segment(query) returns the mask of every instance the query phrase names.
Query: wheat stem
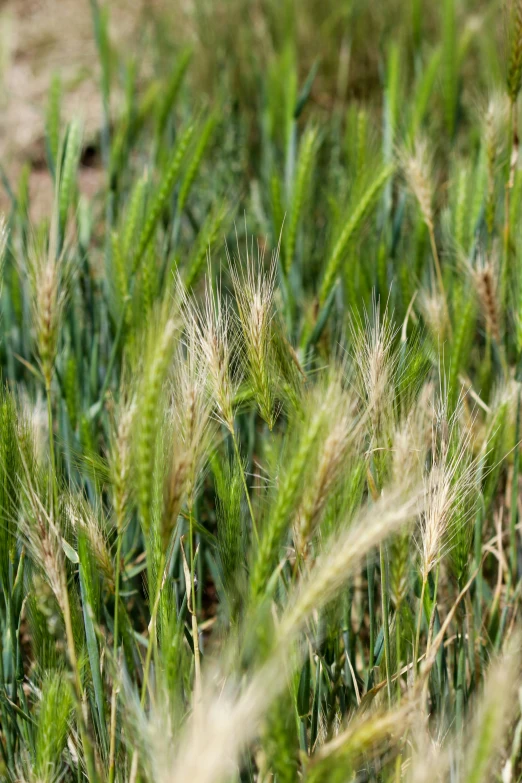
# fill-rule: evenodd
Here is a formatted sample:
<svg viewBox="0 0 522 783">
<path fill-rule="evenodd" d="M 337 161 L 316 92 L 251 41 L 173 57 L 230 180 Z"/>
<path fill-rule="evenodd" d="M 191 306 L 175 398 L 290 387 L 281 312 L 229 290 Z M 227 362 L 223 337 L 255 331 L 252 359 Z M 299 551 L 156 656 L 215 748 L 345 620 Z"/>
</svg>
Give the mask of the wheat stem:
<svg viewBox="0 0 522 783">
<path fill-rule="evenodd" d="M 122 533 L 121 525 L 119 522 L 118 527 L 118 532 L 116 556 L 115 587 L 115 599 L 114 622 L 113 634 L 114 634 L 113 652 L 114 658 L 114 665 L 116 665 L 117 658 L 119 627 L 119 602 L 120 580 L 121 563 Z M 109 783 L 113 783 L 115 774 L 116 719 L 117 697 L 117 686 L 115 681 L 113 681 L 111 700 L 110 731 L 109 770 Z"/>
<path fill-rule="evenodd" d="M 91 783 L 97 783 L 98 777 L 96 773 L 92 753 L 91 743 L 89 739 L 87 733 L 83 711 L 84 705 L 84 693 L 80 675 L 75 645 L 74 636 L 68 591 L 64 573 L 63 573 L 63 580 L 61 601 L 65 627 L 68 653 L 73 673 L 77 702 L 77 711 L 79 728 L 84 752 L 88 778 Z"/>
<path fill-rule="evenodd" d="M 192 505 L 190 502 L 189 507 L 189 542 L 190 564 L 190 583 L 189 587 L 191 594 L 191 608 L 190 606 L 193 643 L 194 647 L 195 680 L 194 691 L 194 702 L 199 702 L 201 698 L 201 667 L 199 641 L 199 634 L 197 618 L 197 611 L 195 589 L 195 563 L 193 533 L 194 522 Z"/>
<path fill-rule="evenodd" d="M 420 636 L 421 625 L 423 612 L 423 607 L 425 590 L 427 582 L 427 574 L 423 578 L 420 598 L 420 602 L 417 620 L 413 659 L 414 671 L 416 674 L 418 667 L 418 659 Z"/>
<path fill-rule="evenodd" d="M 52 506 L 51 513 L 53 517 L 56 512 L 58 505 L 58 491 L 55 454 L 54 441 L 54 428 L 52 407 L 51 386 L 51 379 L 47 377 L 45 387 L 46 393 L 47 413 L 49 436 L 49 447 L 50 463 L 52 487 Z"/>
<path fill-rule="evenodd" d="M 445 319 L 448 330 L 448 335 L 451 339 L 452 331 L 451 322 L 442 273 L 440 261 L 435 239 L 433 223 L 429 222 L 428 225 L 428 231 L 437 280 L 444 307 Z"/>
<path fill-rule="evenodd" d="M 395 629 L 396 651 L 396 690 L 397 702 L 400 703 L 401 697 L 401 679 L 400 675 L 401 669 L 401 633 L 400 610 L 400 606 L 397 606 L 395 613 Z"/>
<path fill-rule="evenodd" d="M 384 648 L 388 698 L 389 703 L 391 706 L 391 655 L 389 625 L 389 587 L 388 572 L 384 544 L 380 544 L 380 551 L 381 587 L 381 595 L 383 619 Z"/>
<path fill-rule="evenodd" d="M 259 546 L 259 535 L 251 501 L 245 474 L 245 469 L 240 454 L 236 435 L 233 426 L 230 429 L 231 434 L 235 451 L 236 458 L 239 464 L 242 481 L 252 523 L 252 527 L 257 545 Z"/>
<path fill-rule="evenodd" d="M 156 635 L 156 621 L 161 595 L 161 582 L 158 582 L 156 586 L 156 594 L 150 621 L 149 622 L 149 634 L 147 650 L 143 672 L 143 676 L 140 703 L 143 708 L 148 686 L 149 673 L 152 654 L 154 644 L 153 641 Z M 158 573 L 162 572 L 163 568 L 159 568 Z M 163 555 L 160 561 L 161 563 L 163 560 Z"/>
</svg>

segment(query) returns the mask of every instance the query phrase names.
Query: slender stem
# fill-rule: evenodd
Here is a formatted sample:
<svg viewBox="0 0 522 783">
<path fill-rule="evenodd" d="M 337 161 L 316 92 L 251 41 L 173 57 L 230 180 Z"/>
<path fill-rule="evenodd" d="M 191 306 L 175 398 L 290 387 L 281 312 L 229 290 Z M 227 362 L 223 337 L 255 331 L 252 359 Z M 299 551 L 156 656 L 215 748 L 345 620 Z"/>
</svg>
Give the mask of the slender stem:
<svg viewBox="0 0 522 783">
<path fill-rule="evenodd" d="M 116 557 L 115 590 L 114 636 L 114 661 L 116 664 L 117 656 L 119 629 L 118 625 L 119 621 L 119 597 L 121 561 L 122 534 L 120 524 L 118 524 L 118 533 Z M 114 677 L 111 700 L 110 733 L 109 764 L 109 772 L 108 777 L 109 783 L 113 783 L 115 775 L 115 757 L 116 723 L 117 691 L 117 686 Z"/>
<path fill-rule="evenodd" d="M 510 544 L 510 567 L 512 584 L 516 586 L 518 573 L 517 562 L 517 551 L 516 530 L 518 519 L 518 481 L 520 458 L 520 447 L 519 443 L 520 437 L 521 401 L 521 391 L 520 384 L 518 384 L 516 426 L 513 465 L 513 470 L 511 494 Z"/>
<path fill-rule="evenodd" d="M 233 425 L 230 429 L 236 456 L 240 467 L 243 484 L 246 498 L 249 510 L 256 542 L 259 546 L 259 536 L 257 527 L 251 502 L 244 469 L 240 454 L 237 440 Z"/>
<path fill-rule="evenodd" d="M 400 703 L 401 695 L 401 634 L 400 611 L 400 604 L 398 604 L 395 613 L 395 628 L 396 650 L 396 663 L 397 679 L 396 681 L 397 699 Z"/>
<path fill-rule="evenodd" d="M 63 590 L 63 608 L 62 606 L 68 648 L 68 652 L 74 676 L 77 695 L 80 700 L 83 700 L 83 688 L 79 672 L 75 646 L 70 607 L 67 588 L 64 583 Z"/>
<path fill-rule="evenodd" d="M 417 667 L 419 647 L 420 636 L 420 632 L 423 610 L 423 606 L 425 590 L 427 581 L 427 576 L 424 576 L 423 579 L 420 599 L 420 603 L 417 621 L 416 633 L 415 640 L 414 653 L 413 664 L 415 674 L 417 671 Z"/>
<path fill-rule="evenodd" d="M 500 305 L 504 306 L 507 288 L 508 278 L 509 251 L 510 241 L 510 201 L 511 191 L 514 186 L 515 175 L 518 161 L 519 148 L 517 124 L 516 111 L 516 101 L 512 100 L 510 104 L 509 127 L 509 143 L 511 148 L 510 155 L 510 166 L 508 180 L 505 190 L 505 208 L 504 221 L 503 244 L 503 263 L 501 273 L 501 278 Z"/>
<path fill-rule="evenodd" d="M 49 439 L 49 450 L 52 481 L 53 492 L 52 493 L 52 506 L 53 514 L 55 513 L 58 505 L 58 493 L 57 486 L 56 465 L 54 443 L 54 432 L 51 391 L 51 378 L 49 374 L 46 378 L 45 388 L 46 392 L 47 408 L 48 421 Z"/>
<path fill-rule="evenodd" d="M 131 763 L 131 767 L 129 779 L 129 783 L 134 783 L 137 779 L 139 754 L 134 747 Z"/>
<path fill-rule="evenodd" d="M 468 655 L 470 671 L 474 673 L 474 675 L 478 681 L 480 678 L 480 667 L 478 651 L 476 646 L 473 610 L 470 594 L 468 592 L 464 599 L 464 603 L 466 611 L 467 639 L 468 639 Z"/>
<path fill-rule="evenodd" d="M 431 637 L 433 629 L 433 623 L 435 620 L 434 614 L 437 608 L 437 599 L 438 587 L 440 571 L 440 560 L 437 564 L 435 572 L 435 580 L 432 603 L 431 604 L 431 611 L 430 616 L 427 621 L 428 621 L 428 630 L 426 650 L 426 656 L 428 653 L 430 648 L 431 642 Z"/>
<path fill-rule="evenodd" d="M 450 319 L 443 279 L 439 256 L 436 244 L 433 226 L 430 222 L 428 225 L 428 230 L 430 242 L 438 284 L 443 301 L 443 302 L 449 337 L 453 336 L 452 335 L 451 321 Z"/>
<path fill-rule="evenodd" d="M 437 618 L 437 603 L 436 605 L 440 568 L 440 561 L 436 565 L 435 579 L 435 583 L 433 597 L 431 604 L 431 610 L 430 614 L 427 618 L 428 629 L 426 643 L 426 657 L 428 656 L 431 645 L 434 625 Z M 422 703 L 426 706 L 428 699 L 428 687 L 429 679 L 427 676 L 424 681 L 422 692 Z"/>
<path fill-rule="evenodd" d="M 159 607 L 161 592 L 169 569 L 173 551 L 173 544 L 171 539 L 171 543 L 166 555 L 164 569 L 162 563 L 158 573 L 163 572 L 161 582 L 158 583 L 156 595 L 151 615 L 151 619 L 149 625 L 149 643 L 147 649 L 146 657 L 143 669 L 143 677 L 140 701 L 140 706 L 144 708 L 148 684 L 150 666 L 156 631 L 156 618 Z M 131 762 L 131 771 L 130 780 L 133 781 L 137 778 L 138 753 L 134 747 Z"/>
<path fill-rule="evenodd" d="M 396 783 L 400 783 L 402 779 L 402 753 L 399 753 L 396 760 L 395 767 L 395 777 Z M 400 679 L 397 680 L 400 682 Z"/>
<path fill-rule="evenodd" d="M 368 557 L 367 568 L 368 596 L 369 608 L 370 640 L 369 663 L 369 679 L 372 675 L 372 671 L 374 664 L 375 634 L 375 619 L 374 596 L 374 565 Z"/>
<path fill-rule="evenodd" d="M 145 697 L 147 692 L 149 671 L 153 645 L 152 640 L 155 630 L 156 605 L 160 603 L 158 599 L 155 603 L 153 612 L 149 626 L 149 640 L 144 667 L 142 687 L 140 702 L 141 707 L 143 707 L 145 703 Z"/>
<path fill-rule="evenodd" d="M 191 609 L 192 632 L 194 649 L 195 673 L 195 683 L 194 694 L 196 703 L 200 700 L 201 692 L 201 668 L 199 644 L 199 634 L 197 620 L 197 612 L 195 590 L 194 566 L 193 515 L 192 508 L 192 504 L 189 504 L 189 539 L 190 561 L 190 571 Z"/>
<path fill-rule="evenodd" d="M 15 767 L 14 756 L 12 742 L 12 733 L 8 729 L 8 723 L 7 702 L 3 697 L 0 701 L 0 710 L 2 717 L 4 729 L 4 733 L 6 741 L 8 766 L 14 771 Z M 4 641 L 0 635 L 0 682 L 6 683 L 3 662 L 3 655 L 4 651 L 2 642 Z M 2 748 L 2 752 L 4 749 L 3 744 L 1 742 Z"/>
<path fill-rule="evenodd" d="M 483 525 L 483 514 L 484 514 L 482 505 L 479 505 L 477 512 L 475 523 L 474 546 L 474 557 L 476 566 L 478 570 L 476 579 L 475 594 L 476 613 L 477 621 L 480 623 L 482 601 L 482 571 L 481 567 L 482 559 L 482 547 Z"/>
<path fill-rule="evenodd" d="M 144 706 L 146 693 L 148 685 L 148 681 L 149 671 L 152 654 L 153 642 L 156 632 L 156 618 L 159 607 L 161 594 L 169 569 L 174 550 L 174 537 L 172 537 L 165 557 L 158 570 L 158 573 L 163 575 L 158 585 L 155 600 L 149 625 L 149 640 L 144 667 L 142 687 L 140 702 L 142 707 Z"/>
<path fill-rule="evenodd" d="M 149 673 L 153 647 L 154 646 L 153 642 L 156 634 L 156 621 L 160 600 L 163 583 L 163 578 L 157 585 L 156 594 L 150 621 L 149 626 L 149 640 L 144 667 L 142 689 L 140 703 L 142 707 L 144 706 L 148 683 Z M 158 569 L 158 574 L 162 574 L 163 570 L 163 564 L 161 564 L 162 568 Z M 167 567 L 165 563 L 165 571 Z"/>
<path fill-rule="evenodd" d="M 50 379 L 46 381 L 46 388 L 47 410 L 48 417 L 49 437 L 50 458 L 51 464 L 51 468 L 54 476 L 55 470 L 55 457 L 54 450 L 53 427 L 52 402 L 51 401 L 51 385 Z"/>
<path fill-rule="evenodd" d="M 115 683 L 113 683 L 111 698 L 110 732 L 109 764 L 108 779 L 109 783 L 114 783 L 115 775 L 115 756 L 116 722 L 117 693 L 117 689 Z"/>
<path fill-rule="evenodd" d="M 384 647 L 387 685 L 388 699 L 391 705 L 391 655 L 389 629 L 389 607 L 388 603 L 389 589 L 387 575 L 387 566 L 385 554 L 384 545 L 381 543 L 380 550 L 381 586 L 381 594 L 383 622 Z"/>
<path fill-rule="evenodd" d="M 68 592 L 64 573 L 63 577 L 62 604 L 62 609 L 66 634 L 68 653 L 73 672 L 77 701 L 77 711 L 79 728 L 83 747 L 88 778 L 91 783 L 95 783 L 98 779 L 95 771 L 90 740 L 88 739 L 83 712 L 84 693 L 79 670 L 75 647 L 74 637 Z"/>
<path fill-rule="evenodd" d="M 464 645 L 464 634 L 462 624 L 463 623 L 459 622 L 458 643 L 458 659 L 457 676 L 456 699 L 456 730 L 459 735 L 462 731 L 463 723 L 464 700 L 466 660 Z"/>
</svg>

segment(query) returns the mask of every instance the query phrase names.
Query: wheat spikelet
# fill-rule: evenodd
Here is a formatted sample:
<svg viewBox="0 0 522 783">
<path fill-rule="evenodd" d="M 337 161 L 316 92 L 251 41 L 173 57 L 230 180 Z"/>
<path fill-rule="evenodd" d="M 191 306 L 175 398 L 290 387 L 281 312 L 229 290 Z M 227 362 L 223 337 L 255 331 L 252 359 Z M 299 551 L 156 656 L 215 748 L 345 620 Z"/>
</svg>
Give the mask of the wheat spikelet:
<svg viewBox="0 0 522 783">
<path fill-rule="evenodd" d="M 109 459 L 109 467 L 112 481 L 113 493 L 113 503 L 117 525 L 120 533 L 126 516 L 126 511 L 131 491 L 130 484 L 130 479 L 132 464 L 132 441 L 131 437 L 137 411 L 136 403 L 132 398 L 130 401 L 122 404 L 119 411 L 117 426 L 113 426 Z"/>
<path fill-rule="evenodd" d="M 291 205 L 285 245 L 284 260 L 285 273 L 288 275 L 294 259 L 299 224 L 302 219 L 302 214 L 309 184 L 314 168 L 314 160 L 317 147 L 317 131 L 312 128 L 307 131 L 301 142 L 298 159 L 296 176 L 292 194 Z"/>
<path fill-rule="evenodd" d="M 348 219 L 334 244 L 326 265 L 319 295 L 321 303 L 325 302 L 333 287 L 341 265 L 350 245 L 351 240 L 359 229 L 382 189 L 393 173 L 396 168 L 392 165 L 388 165 L 379 170 L 355 203 Z"/>
<path fill-rule="evenodd" d="M 473 279 L 476 287 L 484 318 L 488 328 L 496 341 L 500 343 L 501 336 L 500 329 L 500 311 L 497 291 L 498 287 L 496 270 L 494 261 L 491 258 L 487 259 L 482 254 L 472 269 Z"/>
<path fill-rule="evenodd" d="M 239 324 L 242 335 L 242 346 L 248 365 L 253 391 L 261 413 L 271 430 L 275 417 L 271 366 L 273 362 L 271 339 L 271 325 L 274 312 L 273 300 L 278 253 L 274 253 L 268 271 L 263 270 L 263 251 L 258 248 L 257 261 L 254 261 L 253 250 L 249 251 L 247 238 L 246 245 L 246 271 L 240 268 L 240 253 L 238 245 L 238 256 L 234 262 L 227 252 L 239 317 Z"/>
<path fill-rule="evenodd" d="M 444 324 L 445 314 L 444 301 L 439 292 L 433 288 L 422 290 L 419 297 L 419 306 L 423 317 L 427 324 L 434 341 L 437 341 L 444 332 Z"/>
<path fill-rule="evenodd" d="M 206 281 L 204 301 L 201 309 L 184 294 L 182 295 L 184 316 L 186 321 L 191 323 L 197 339 L 198 348 L 205 363 L 209 388 L 212 394 L 217 418 L 233 433 L 234 424 L 233 405 L 239 383 L 238 378 L 232 375 L 232 364 L 236 349 L 236 344 L 232 333 L 230 307 L 228 302 L 222 300 L 220 285 L 213 291 L 211 279 L 209 275 Z"/>
<path fill-rule="evenodd" d="M 140 512 L 144 530 L 148 533 L 150 527 L 153 478 L 155 474 L 157 428 L 160 417 L 160 404 L 165 377 L 171 358 L 178 328 L 176 322 L 172 317 L 167 319 L 158 336 L 156 327 L 152 329 L 150 336 L 150 346 L 148 359 L 144 368 L 139 390 L 140 400 L 140 418 L 136 444 L 137 448 L 136 463 L 138 483 L 138 493 Z"/>
<path fill-rule="evenodd" d="M 502 129 L 505 125 L 507 116 L 506 97 L 499 95 L 493 95 L 488 102 L 483 123 L 484 144 L 486 157 L 487 179 L 486 221 L 489 234 L 493 232 L 495 213 L 495 181 L 497 164 L 501 150 Z"/>
<path fill-rule="evenodd" d="M 278 551 L 285 533 L 289 530 L 298 502 L 303 490 L 303 481 L 312 461 L 321 431 L 325 424 L 334 391 L 331 385 L 314 390 L 307 402 L 303 419 L 295 424 L 294 436 L 291 450 L 286 456 L 285 464 L 282 470 L 274 503 L 265 526 L 252 569 L 251 578 L 251 589 L 254 600 L 259 600 L 265 592 L 269 578 L 277 561 Z"/>
<path fill-rule="evenodd" d="M 374 445 L 382 446 L 388 434 L 386 430 L 393 425 L 393 406 L 394 386 L 398 357 L 397 353 L 394 349 L 394 340 L 398 330 L 393 325 L 387 311 L 381 316 L 379 304 L 374 299 L 371 316 L 365 311 L 364 323 L 352 323 L 353 363 L 358 383 L 358 392 L 371 425 Z"/>
<path fill-rule="evenodd" d="M 392 484 L 399 484 L 405 474 L 411 477 L 413 481 L 421 481 L 422 477 L 427 448 L 426 444 L 429 421 L 428 405 L 431 397 L 431 388 L 428 383 L 423 389 L 417 403 L 408 415 L 405 421 L 398 426 L 393 436 L 393 448 L 391 478 Z M 391 537 L 390 544 L 390 596 L 394 605 L 397 610 L 402 606 L 407 594 L 411 555 L 411 536 L 408 530 Z"/>
<path fill-rule="evenodd" d="M 326 505 L 345 467 L 348 454 L 359 429 L 360 420 L 356 411 L 356 402 L 352 396 L 344 390 L 342 378 L 343 368 L 334 370 L 331 384 L 338 389 L 337 394 L 331 396 L 329 421 L 320 448 L 318 463 L 314 476 L 306 492 L 296 526 L 296 547 L 301 554 L 305 555 L 307 546 L 320 520 Z"/>
<path fill-rule="evenodd" d="M 185 497 L 192 507 L 205 461 L 216 436 L 215 428 L 211 426 L 212 399 L 209 395 L 208 367 L 199 351 L 198 338 L 194 322 L 190 320 L 186 326 L 182 340 L 174 357 L 174 367 L 170 387 L 171 404 L 168 413 L 171 441 L 167 446 L 169 452 L 167 456 L 169 468 L 165 478 L 163 532 L 164 541 L 168 541 Z"/>
<path fill-rule="evenodd" d="M 33 558 L 34 562 L 38 564 L 43 577 L 47 581 L 53 592 L 61 611 L 65 614 L 68 606 L 67 585 L 63 550 L 61 542 L 61 534 L 54 516 L 46 507 L 44 500 L 40 497 L 26 460 L 22 460 L 24 482 L 20 494 L 21 505 L 18 525 L 24 541 Z"/>
<path fill-rule="evenodd" d="M 415 144 L 412 152 L 403 151 L 401 155 L 402 166 L 407 182 L 419 205 L 423 219 L 430 230 L 433 230 L 433 188 L 431 174 L 431 164 L 428 151 L 428 145 L 426 139 L 418 139 Z"/>
<path fill-rule="evenodd" d="M 423 581 L 427 580 L 429 573 L 446 553 L 451 551 L 454 542 L 451 533 L 451 525 L 454 513 L 476 484 L 477 463 L 469 459 L 471 431 L 463 433 L 460 427 L 460 420 L 463 408 L 461 400 L 452 414 L 449 414 L 447 401 L 443 398 L 436 403 L 433 418 L 431 445 L 431 467 L 425 479 L 425 487 L 427 502 L 420 524 L 420 538 L 421 572 Z"/>
<path fill-rule="evenodd" d="M 84 535 L 88 545 L 97 565 L 104 577 L 110 590 L 114 590 L 114 572 L 108 544 L 105 521 L 99 518 L 101 512 L 96 513 L 83 498 L 72 493 L 63 497 L 61 510 L 66 524 L 73 530 L 77 537 Z"/>
<path fill-rule="evenodd" d="M 72 696 L 68 682 L 61 671 L 48 672 L 44 677 L 40 695 L 40 706 L 38 715 L 35 758 L 30 766 L 30 774 L 28 780 L 44 783 L 58 779 L 63 772 L 64 763 L 62 758 L 62 754 L 66 743 L 73 706 Z"/>
<path fill-rule="evenodd" d="M 178 210 L 181 212 L 184 208 L 186 203 L 192 186 L 197 175 L 206 149 L 209 143 L 217 123 L 217 116 L 211 115 L 206 121 L 200 133 L 194 152 L 188 165 L 186 173 L 181 183 L 178 198 Z"/>
<path fill-rule="evenodd" d="M 54 370 L 59 341 L 60 330 L 68 295 L 68 287 L 71 276 L 71 266 L 67 258 L 65 249 L 58 258 L 54 254 L 54 249 L 51 242 L 47 251 L 33 243 L 28 260 L 29 279 L 31 287 L 32 308 L 39 362 L 46 384 L 50 385 Z"/>
<path fill-rule="evenodd" d="M 519 0 L 512 0 L 511 3 L 509 25 L 510 48 L 507 77 L 507 91 L 513 105 L 516 102 L 520 89 L 522 78 L 522 2 Z"/>
</svg>

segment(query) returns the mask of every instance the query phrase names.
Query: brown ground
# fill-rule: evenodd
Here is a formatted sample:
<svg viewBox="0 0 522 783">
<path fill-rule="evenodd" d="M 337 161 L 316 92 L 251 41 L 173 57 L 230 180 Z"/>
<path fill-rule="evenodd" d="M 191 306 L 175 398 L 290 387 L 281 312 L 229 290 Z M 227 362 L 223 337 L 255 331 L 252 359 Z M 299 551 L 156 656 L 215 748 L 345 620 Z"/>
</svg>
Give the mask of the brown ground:
<svg viewBox="0 0 522 783">
<path fill-rule="evenodd" d="M 76 115 L 82 119 L 86 139 L 93 138 L 101 127 L 102 109 L 98 85 L 99 67 L 92 25 L 90 0 L 0 0 L 0 162 L 15 189 L 23 162 L 34 164 L 30 184 L 33 219 L 49 213 L 51 198 L 50 179 L 45 164 L 44 130 L 47 95 L 53 73 L 59 72 L 62 80 L 64 122 Z M 110 36 L 114 47 L 134 47 L 143 21 L 142 11 L 151 5 L 151 0 L 110 0 Z M 82 167 L 80 174 L 80 189 L 88 194 L 96 190 L 100 174 L 96 167 Z M 0 210 L 9 206 L 4 189 L 0 185 Z M 117 110 L 118 97 L 116 93 L 111 110 Z"/>
</svg>

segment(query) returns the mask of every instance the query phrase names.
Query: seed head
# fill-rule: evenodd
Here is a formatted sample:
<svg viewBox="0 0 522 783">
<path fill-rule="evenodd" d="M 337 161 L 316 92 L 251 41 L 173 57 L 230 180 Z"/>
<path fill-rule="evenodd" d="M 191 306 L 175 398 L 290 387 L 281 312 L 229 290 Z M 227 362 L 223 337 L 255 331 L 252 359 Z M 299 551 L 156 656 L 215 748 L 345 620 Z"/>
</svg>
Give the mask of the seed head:
<svg viewBox="0 0 522 783">
<path fill-rule="evenodd" d="M 277 253 L 273 255 L 268 272 L 263 269 L 263 251 L 258 248 L 257 261 L 254 263 L 253 250 L 249 250 L 247 241 L 246 262 L 246 270 L 241 267 L 239 251 L 237 259 L 233 261 L 227 251 L 238 312 L 238 319 L 241 336 L 241 348 L 246 360 L 253 392 L 261 414 L 272 430 L 274 422 L 274 410 L 273 387 L 271 376 L 271 365 L 273 361 L 271 339 L 271 325 L 273 314 L 273 299 L 277 261 Z"/>
</svg>

